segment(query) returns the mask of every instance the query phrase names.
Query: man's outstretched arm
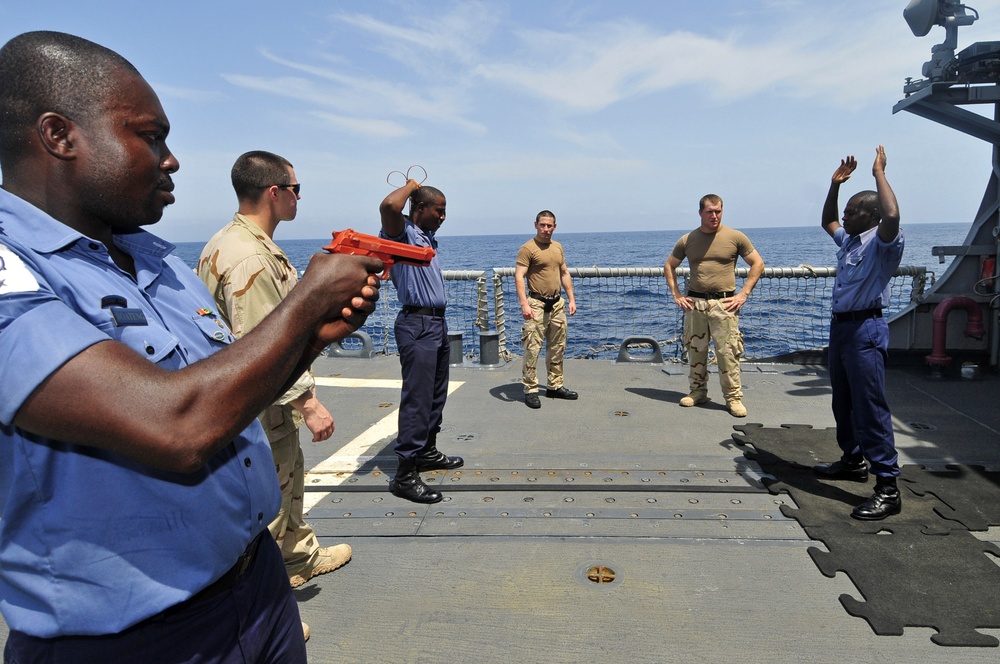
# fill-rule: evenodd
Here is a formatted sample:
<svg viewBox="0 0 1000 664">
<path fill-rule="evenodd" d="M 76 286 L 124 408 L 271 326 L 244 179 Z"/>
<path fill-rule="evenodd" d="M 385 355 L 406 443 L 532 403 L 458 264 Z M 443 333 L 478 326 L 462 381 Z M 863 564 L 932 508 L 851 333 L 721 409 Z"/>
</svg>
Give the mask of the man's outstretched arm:
<svg viewBox="0 0 1000 664">
<path fill-rule="evenodd" d="M 302 281 L 276 309 L 251 332 L 214 355 L 177 371 L 163 370 L 123 344 L 113 341 L 98 342 L 77 354 L 41 383 L 20 407 L 13 421 L 22 430 L 52 439 L 107 449 L 149 466 L 175 472 L 194 472 L 244 429 L 289 383 L 311 364 L 323 346 L 356 330 L 374 309 L 378 296 L 380 261 L 368 258 L 319 254 L 314 256 Z"/>
</svg>

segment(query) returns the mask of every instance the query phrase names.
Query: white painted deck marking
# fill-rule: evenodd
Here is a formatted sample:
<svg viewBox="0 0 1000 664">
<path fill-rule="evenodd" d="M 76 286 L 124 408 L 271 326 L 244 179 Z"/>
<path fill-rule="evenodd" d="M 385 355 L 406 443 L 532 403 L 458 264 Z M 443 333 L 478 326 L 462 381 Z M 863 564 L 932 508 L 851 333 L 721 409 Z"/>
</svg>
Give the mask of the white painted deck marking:
<svg viewBox="0 0 1000 664">
<path fill-rule="evenodd" d="M 400 390 L 402 386 L 402 379 L 362 379 L 335 377 L 316 377 L 315 380 L 316 385 L 331 387 L 354 387 L 383 388 Z"/>
<path fill-rule="evenodd" d="M 371 447 L 386 438 L 395 435 L 397 431 L 399 409 L 397 407 L 364 432 L 305 473 L 305 485 L 307 489 L 311 482 L 310 474 L 344 473 L 339 476 L 331 476 L 327 475 L 322 478 L 324 484 L 340 485 L 347 480 L 352 472 L 375 457 L 367 454 Z M 388 388 L 401 389 L 401 380 L 324 378 L 316 377 L 316 384 L 321 386 L 359 388 Z M 307 513 L 331 492 L 305 492 L 304 499 L 304 513 Z M 465 381 L 450 381 L 448 387 L 449 395 L 463 385 Z"/>
</svg>

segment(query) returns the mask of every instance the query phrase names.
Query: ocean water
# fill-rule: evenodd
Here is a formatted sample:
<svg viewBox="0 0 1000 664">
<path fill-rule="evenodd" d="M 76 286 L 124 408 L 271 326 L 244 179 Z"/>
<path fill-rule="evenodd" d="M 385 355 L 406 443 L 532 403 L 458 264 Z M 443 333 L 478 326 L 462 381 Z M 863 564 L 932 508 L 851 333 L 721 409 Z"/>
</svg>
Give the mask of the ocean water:
<svg viewBox="0 0 1000 664">
<path fill-rule="evenodd" d="M 653 336 L 659 341 L 665 358 L 680 359 L 684 351 L 680 340 L 683 319 L 662 278 L 580 279 L 573 280 L 579 310 L 571 322 L 566 357 L 615 359 L 621 340 L 633 336 Z M 779 280 L 764 280 L 740 315 L 748 359 L 769 357 L 825 345 L 828 334 L 830 279 L 820 291 L 785 290 Z M 686 230 L 637 232 L 556 233 L 555 238 L 563 243 L 570 268 L 601 267 L 661 268 L 677 240 Z M 769 267 L 835 267 L 837 246 L 817 224 L 806 227 L 748 229 L 747 234 Z M 490 277 L 492 268 L 513 268 L 518 248 L 533 235 L 439 236 L 439 250 L 444 270 L 482 270 Z M 938 278 L 948 266 L 930 253 L 933 246 L 963 244 L 969 224 L 944 223 L 904 226 L 906 242 L 902 265 L 924 267 Z M 448 324 L 451 331 L 463 333 L 463 351 L 469 358 L 478 355 L 480 342 L 475 282 L 449 282 Z M 377 351 L 397 352 L 391 331 L 397 305 L 390 294 L 362 328 L 373 337 Z M 504 278 L 504 307 L 508 315 L 502 347 L 519 356 L 521 319 L 512 278 Z M 281 240 L 280 229 L 276 240 L 298 269 L 305 269 L 311 256 L 331 241 L 327 238 L 312 240 Z M 194 269 L 203 243 L 178 243 L 176 254 Z M 905 305 L 909 291 L 894 292 L 890 312 Z M 494 327 L 495 304 L 489 303 L 489 326 Z M 909 281 L 903 278 L 898 285 L 905 290 Z"/>
<path fill-rule="evenodd" d="M 555 233 L 554 238 L 562 243 L 569 267 L 662 267 L 674 244 L 687 230 L 666 231 L 577 233 Z M 836 265 L 836 245 L 816 223 L 804 227 L 758 228 L 744 230 L 769 267 L 794 267 L 805 264 L 815 267 Z M 530 232 L 523 235 L 438 236 L 439 249 L 443 270 L 489 270 L 496 267 L 513 267 L 519 247 L 534 235 Z M 904 225 L 905 248 L 902 265 L 925 266 L 939 277 L 947 266 L 930 254 L 933 246 L 962 244 L 970 227 L 965 222 Z M 294 266 L 303 271 L 311 256 L 331 241 L 329 237 L 312 240 L 282 240 L 280 225 L 275 241 L 285 250 Z M 186 242 L 177 244 L 176 254 L 194 269 L 204 243 Z M 378 229 L 355 229 L 361 232 L 370 231 L 374 234 Z"/>
</svg>

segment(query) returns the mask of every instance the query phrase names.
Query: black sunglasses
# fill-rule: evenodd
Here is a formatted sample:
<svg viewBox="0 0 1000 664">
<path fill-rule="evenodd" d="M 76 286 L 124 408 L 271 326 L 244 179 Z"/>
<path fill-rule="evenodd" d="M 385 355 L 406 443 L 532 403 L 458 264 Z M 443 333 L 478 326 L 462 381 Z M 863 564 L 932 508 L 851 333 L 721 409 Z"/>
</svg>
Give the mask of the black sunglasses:
<svg viewBox="0 0 1000 664">
<path fill-rule="evenodd" d="M 295 195 L 299 195 L 301 187 L 300 182 L 295 184 L 284 184 L 272 185 L 281 188 L 291 189 Z"/>
</svg>

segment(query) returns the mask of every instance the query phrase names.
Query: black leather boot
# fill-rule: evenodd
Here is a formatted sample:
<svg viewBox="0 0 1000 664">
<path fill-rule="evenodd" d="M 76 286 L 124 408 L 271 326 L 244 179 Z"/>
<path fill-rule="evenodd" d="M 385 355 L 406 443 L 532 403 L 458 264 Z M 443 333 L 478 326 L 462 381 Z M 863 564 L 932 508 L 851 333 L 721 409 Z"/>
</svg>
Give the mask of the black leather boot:
<svg viewBox="0 0 1000 664">
<path fill-rule="evenodd" d="M 884 477 L 878 476 L 876 480 L 875 494 L 869 499 L 854 509 L 851 515 L 855 519 L 868 521 L 881 520 L 887 517 L 901 512 L 901 496 L 894 477 Z"/>
<path fill-rule="evenodd" d="M 420 477 L 414 461 L 400 460 L 396 474 L 389 484 L 389 491 L 395 496 L 419 503 L 430 504 L 440 502 L 444 496 L 437 490 L 427 486 Z"/>
<path fill-rule="evenodd" d="M 464 458 L 457 456 L 447 456 L 438 450 L 435 444 L 432 443 L 419 453 L 414 462 L 418 472 L 425 472 L 435 470 L 450 470 L 459 468 L 464 465 Z"/>
</svg>

